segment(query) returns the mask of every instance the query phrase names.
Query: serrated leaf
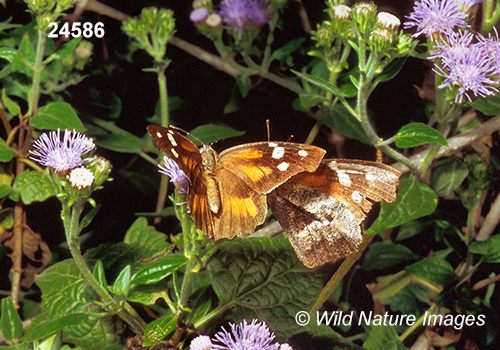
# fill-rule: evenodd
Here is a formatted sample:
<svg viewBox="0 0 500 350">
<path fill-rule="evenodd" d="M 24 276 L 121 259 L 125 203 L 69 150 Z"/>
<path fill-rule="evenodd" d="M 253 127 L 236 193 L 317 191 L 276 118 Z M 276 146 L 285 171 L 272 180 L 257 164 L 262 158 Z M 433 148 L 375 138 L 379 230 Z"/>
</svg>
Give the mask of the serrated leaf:
<svg viewBox="0 0 500 350">
<path fill-rule="evenodd" d="M 174 330 L 177 322 L 177 317 L 169 316 L 165 316 L 149 323 L 145 330 L 145 333 L 143 338 L 143 342 L 142 346 L 146 347 L 152 345 L 156 343 L 165 337 Z"/>
<path fill-rule="evenodd" d="M 234 319 L 258 319 L 265 322 L 281 338 L 286 338 L 304 330 L 295 321 L 295 315 L 298 311 L 310 309 L 322 287 L 325 277 L 321 271 L 307 269 L 297 259 L 287 239 L 260 238 L 244 239 L 237 238 L 230 242 L 221 243 L 217 254 L 209 262 L 207 268 L 213 288 L 219 299 L 220 305 L 232 310 Z"/>
<path fill-rule="evenodd" d="M 40 108 L 30 121 L 31 125 L 38 129 L 56 130 L 61 129 L 75 130 L 79 132 L 83 132 L 86 130 L 82 123 L 71 106 L 65 102 L 52 102 Z"/>
<path fill-rule="evenodd" d="M 458 160 L 454 160 L 444 164 L 434 169 L 432 172 L 430 184 L 439 197 L 446 196 L 457 189 L 462 183 L 467 176 L 469 172 L 468 167 L 462 161 Z"/>
<path fill-rule="evenodd" d="M 111 133 L 104 138 L 100 138 L 95 142 L 101 147 L 112 150 L 117 152 L 124 153 L 140 154 L 142 152 L 141 147 L 141 142 L 140 138 L 131 133 L 122 129 L 111 122 L 107 122 L 99 119 L 92 120 L 98 125 Z"/>
<path fill-rule="evenodd" d="M 151 284 L 156 283 L 160 281 L 164 278 L 170 275 L 182 266 L 186 264 L 187 260 L 184 255 L 175 253 L 177 254 L 169 254 L 166 256 L 158 259 L 145 265 L 134 275 L 132 279 L 132 283 L 137 284 Z"/>
<path fill-rule="evenodd" d="M 209 144 L 222 139 L 226 139 L 232 137 L 240 136 L 245 134 L 245 132 L 236 130 L 224 124 L 207 124 L 196 127 L 189 133 L 193 135 L 198 138 L 205 143 Z M 192 140 L 198 145 L 200 145 L 197 140 Z"/>
<path fill-rule="evenodd" d="M 21 198 L 24 204 L 29 204 L 35 201 L 43 201 L 51 196 L 55 195 L 54 187 L 47 174 L 42 172 L 34 171 L 29 171 L 25 171 L 15 178 L 13 186 L 14 190 L 21 195 Z"/>
<path fill-rule="evenodd" d="M 366 144 L 372 144 L 366 135 L 360 122 L 350 114 L 344 106 L 340 104 L 336 104 L 333 109 L 329 111 L 326 117 L 323 121 L 323 123 L 332 129 L 338 131 L 345 136 L 349 138 L 355 139 Z"/>
<path fill-rule="evenodd" d="M 127 265 L 119 274 L 114 283 L 112 287 L 112 290 L 114 294 L 119 295 L 123 295 L 127 293 L 130 285 L 131 269 L 130 265 Z"/>
<path fill-rule="evenodd" d="M 79 325 L 87 321 L 89 317 L 84 313 L 75 313 L 73 314 L 63 315 L 59 317 L 50 318 L 42 322 L 36 322 L 34 323 L 26 329 L 26 334 L 21 340 L 25 342 L 30 342 L 41 339 L 66 328 Z"/>
<path fill-rule="evenodd" d="M 159 254 L 165 252 L 168 247 L 172 245 L 167 242 L 167 237 L 165 234 L 158 231 L 152 226 L 148 225 L 147 219 L 143 217 L 140 217 L 132 224 L 126 233 L 123 241 L 128 244 L 135 244 L 139 248 L 141 253 L 144 255 L 144 259 L 150 259 Z"/>
<path fill-rule="evenodd" d="M 364 343 L 363 348 L 370 350 L 402 350 L 407 349 L 404 345 L 399 338 L 397 333 L 393 326 L 372 326 L 369 332 L 368 337 Z"/>
<path fill-rule="evenodd" d="M 448 143 L 445 137 L 437 130 L 432 128 L 425 124 L 421 123 L 412 123 L 404 126 L 396 133 L 395 138 L 395 143 L 397 147 L 401 148 L 414 147 L 425 144 L 430 143 L 436 143 L 442 146 L 448 146 Z"/>
<path fill-rule="evenodd" d="M 369 229 L 364 232 L 369 233 L 374 233 L 386 228 L 395 227 L 401 225 L 406 222 L 431 214 L 435 209 L 437 205 L 437 195 L 433 190 L 420 180 L 412 175 L 401 179 L 398 191 L 398 195 L 396 201 L 392 203 L 381 202 L 380 214 L 377 220 Z"/>
<path fill-rule="evenodd" d="M 432 257 L 430 258 L 426 258 L 421 261 L 408 266 L 405 269 L 406 272 L 415 276 L 422 278 L 439 285 L 446 285 L 454 281 L 456 277 L 455 271 L 451 265 L 443 258 Z"/>
<path fill-rule="evenodd" d="M 0 328 L 2 332 L 4 339 L 9 341 L 13 341 L 19 338 L 23 331 L 23 325 L 12 300 L 10 296 L 1 300 L 1 309 Z"/>
<path fill-rule="evenodd" d="M 476 109 L 489 116 L 495 116 L 499 114 L 500 114 L 500 94 L 496 93 L 498 94 L 488 96 L 474 100 L 473 104 Z"/>
<path fill-rule="evenodd" d="M 405 246 L 399 244 L 395 244 L 391 242 L 377 242 L 371 244 L 367 253 L 363 261 L 363 268 L 367 270 L 388 268 L 399 264 L 411 262 L 417 260 L 418 256 Z"/>
<path fill-rule="evenodd" d="M 248 75 L 242 74 L 240 74 L 235 77 L 240 93 L 244 99 L 247 96 L 252 84 L 250 79 Z"/>
<path fill-rule="evenodd" d="M 84 312 L 98 313 L 103 312 L 93 301 L 98 299 L 96 294 L 81 274 L 73 259 L 67 259 L 51 266 L 38 276 L 35 280 L 42 292 L 42 307 L 47 310 L 48 316 L 52 319 L 71 314 L 78 314 Z M 74 343 L 79 346 L 84 350 L 100 349 L 119 341 L 119 330 L 113 316 L 97 317 L 90 314 L 88 320 L 76 326 L 63 328 L 63 340 Z"/>
<path fill-rule="evenodd" d="M 0 162 L 8 162 L 13 159 L 14 154 L 14 150 L 8 146 L 4 140 L 0 138 Z"/>
<path fill-rule="evenodd" d="M 14 101 L 10 99 L 6 93 L 6 89 L 3 89 L 2 92 L 2 100 L 4 104 L 12 115 L 17 116 L 20 112 L 21 110 L 18 104 Z"/>
<path fill-rule="evenodd" d="M 336 96 L 343 96 L 343 95 L 340 89 L 335 85 L 321 78 L 306 74 L 301 73 L 294 70 L 291 70 L 293 73 L 311 83 L 331 93 Z"/>
<path fill-rule="evenodd" d="M 322 96 L 314 94 L 299 94 L 300 101 L 303 107 L 307 109 L 315 105 L 328 101 L 328 99 Z"/>
</svg>

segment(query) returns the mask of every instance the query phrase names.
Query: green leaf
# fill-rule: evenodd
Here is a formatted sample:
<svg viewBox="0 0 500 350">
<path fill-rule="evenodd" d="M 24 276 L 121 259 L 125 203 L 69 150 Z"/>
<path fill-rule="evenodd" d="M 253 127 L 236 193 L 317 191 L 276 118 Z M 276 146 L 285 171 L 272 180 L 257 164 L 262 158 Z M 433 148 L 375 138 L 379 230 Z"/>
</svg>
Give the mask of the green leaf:
<svg viewBox="0 0 500 350">
<path fill-rule="evenodd" d="M 475 108 L 483 113 L 488 116 L 495 116 L 499 114 L 500 114 L 500 94 L 496 93 L 498 94 L 488 96 L 484 98 L 479 98 L 475 100 L 474 100 L 473 104 Z"/>
<path fill-rule="evenodd" d="M 11 186 L 4 184 L 2 185 L 0 185 L 0 198 L 2 198 L 6 196 L 11 193 L 13 189 L 12 188 Z"/>
<path fill-rule="evenodd" d="M 434 169 L 432 172 L 430 184 L 438 196 L 442 197 L 448 195 L 459 187 L 467 176 L 469 172 L 468 167 L 460 160 L 456 159 L 446 163 Z"/>
<path fill-rule="evenodd" d="M 21 340 L 24 342 L 32 342 L 36 340 L 39 340 L 50 335 L 66 328 L 79 325 L 87 321 L 89 317 L 84 313 L 75 313 L 73 314 L 63 315 L 59 317 L 51 318 L 47 319 L 45 314 L 43 322 L 35 322 L 30 326 L 26 330 L 26 334 Z"/>
<path fill-rule="evenodd" d="M 92 208 L 83 218 L 80 223 L 79 228 L 79 232 L 82 232 L 84 228 L 86 228 L 92 221 L 99 211 L 101 207 L 101 204 L 98 204 L 98 205 Z"/>
<path fill-rule="evenodd" d="M 50 319 L 53 319 L 70 314 L 91 313 L 86 321 L 76 326 L 63 328 L 63 340 L 67 342 L 71 342 L 85 350 L 101 349 L 118 341 L 119 337 L 120 331 L 117 327 L 116 321 L 114 316 L 93 316 L 104 311 L 93 302 L 97 299 L 97 295 L 81 274 L 73 259 L 67 259 L 51 266 L 38 276 L 35 280 L 42 292 L 42 306 L 46 310 Z"/>
<path fill-rule="evenodd" d="M 6 89 L 3 89 L 2 92 L 2 100 L 4 104 L 12 115 L 17 116 L 20 112 L 21 110 L 18 104 L 14 101 L 10 99 L 6 93 Z"/>
<path fill-rule="evenodd" d="M 418 256 L 405 246 L 399 244 L 395 244 L 391 242 L 378 242 L 370 244 L 370 245 L 362 264 L 363 268 L 367 270 L 380 269 L 388 268 L 403 263 L 407 264 L 417 260 Z"/>
<path fill-rule="evenodd" d="M 153 226 L 149 226 L 146 218 L 140 217 L 131 225 L 124 237 L 124 242 L 128 244 L 134 244 L 139 248 L 140 252 L 144 255 L 144 259 L 151 259 L 155 256 L 166 251 L 172 244 L 167 243 L 167 235 L 156 230 Z"/>
<path fill-rule="evenodd" d="M 320 95 L 312 94 L 299 94 L 300 101 L 303 107 L 307 109 L 318 104 L 328 101 L 328 99 Z"/>
<path fill-rule="evenodd" d="M 446 138 L 438 131 L 422 123 L 412 123 L 404 126 L 399 130 L 395 136 L 395 143 L 397 147 L 402 148 L 415 147 L 423 144 L 432 143 L 436 143 L 442 146 L 448 146 Z"/>
<path fill-rule="evenodd" d="M 57 49 L 57 51 L 50 55 L 44 62 L 44 64 L 46 64 L 56 59 L 61 60 L 69 56 L 74 50 L 82 38 L 81 36 L 77 37 L 62 45 Z"/>
<path fill-rule="evenodd" d="M 395 227 L 401 225 L 406 222 L 431 214 L 435 209 L 438 203 L 436 194 L 433 190 L 420 180 L 412 175 L 401 179 L 398 191 L 398 195 L 396 201 L 392 203 L 381 202 L 380 214 L 377 220 L 365 233 L 374 233 L 386 228 Z"/>
<path fill-rule="evenodd" d="M 23 331 L 23 325 L 12 300 L 10 296 L 1 300 L 1 316 L 0 321 L 1 329 L 4 339 L 9 341 L 13 341 L 19 338 Z"/>
<path fill-rule="evenodd" d="M 8 146 L 4 140 L 0 138 L 0 162 L 8 162 L 13 159 L 14 154 L 14 150 Z"/>
<path fill-rule="evenodd" d="M 405 268 L 405 271 L 413 275 L 424 279 L 436 284 L 441 285 L 446 285 L 453 282 L 455 280 L 456 276 L 455 272 L 452 266 L 443 258 L 431 257 L 410 265 Z"/>
<path fill-rule="evenodd" d="M 293 73 L 305 80 L 329 92 L 338 97 L 343 96 L 343 95 L 340 89 L 335 85 L 321 78 L 306 74 L 303 74 L 298 72 L 294 70 L 291 70 Z"/>
<path fill-rule="evenodd" d="M 230 242 L 225 242 L 220 245 L 219 250 L 209 262 L 207 268 L 213 288 L 219 299 L 219 305 L 232 310 L 232 315 L 235 320 L 244 318 L 249 319 L 256 318 L 263 321 L 280 337 L 287 338 L 294 334 L 302 332 L 303 328 L 295 323 L 295 316 L 298 311 L 309 310 L 321 289 L 325 278 L 324 273 L 319 270 L 311 270 L 306 268 L 297 258 L 287 239 L 259 238 L 241 239 L 237 238 Z"/>
<path fill-rule="evenodd" d="M 189 133 L 193 135 L 198 138 L 205 143 L 209 144 L 222 139 L 244 135 L 246 133 L 243 131 L 239 131 L 234 129 L 229 126 L 222 124 L 214 125 L 216 124 L 207 124 L 196 127 Z M 200 145 L 197 140 L 192 140 L 198 145 Z"/>
<path fill-rule="evenodd" d="M 399 227 L 399 230 L 395 239 L 395 241 L 398 241 L 413 237 L 423 231 L 428 225 L 428 223 L 423 221 L 416 220 L 412 220 L 403 224 Z"/>
<path fill-rule="evenodd" d="M 245 74 L 240 74 L 235 77 L 241 96 L 245 98 L 248 94 L 252 85 L 249 76 Z"/>
<path fill-rule="evenodd" d="M 407 349 L 404 345 L 399 338 L 397 333 L 393 326 L 372 326 L 369 332 L 368 337 L 364 343 L 363 348 L 370 350 L 402 350 Z"/>
<path fill-rule="evenodd" d="M 24 204 L 29 204 L 36 200 L 41 202 L 50 197 L 55 195 L 54 187 L 47 174 L 42 172 L 34 171 L 29 171 L 25 171 L 15 178 L 13 186 L 13 189 L 21 195 L 21 198 Z"/>
<path fill-rule="evenodd" d="M 156 283 L 160 281 L 164 278 L 170 275 L 182 266 L 186 264 L 187 260 L 182 254 L 174 253 L 176 254 L 169 254 L 166 256 L 153 261 L 145 265 L 134 275 L 132 279 L 132 283 L 137 284 L 151 284 Z"/>
<path fill-rule="evenodd" d="M 130 281 L 131 269 L 130 265 L 127 265 L 119 274 L 112 287 L 112 290 L 114 294 L 119 295 L 123 295 L 127 294 L 130 285 Z"/>
<path fill-rule="evenodd" d="M 13 48 L 4 47 L 0 48 L 0 58 L 4 59 L 12 63 L 21 62 L 22 60 L 22 55 L 15 49 Z"/>
<path fill-rule="evenodd" d="M 94 266 L 93 275 L 102 287 L 106 290 L 108 289 L 107 281 L 106 280 L 105 273 L 102 261 L 99 258 Z"/>
<path fill-rule="evenodd" d="M 485 262 L 492 263 L 500 263 L 500 234 L 496 234 L 496 235 L 490 237 L 487 241 L 487 252 L 485 260 Z"/>
<path fill-rule="evenodd" d="M 169 316 L 165 316 L 155 320 L 148 324 L 148 326 L 146 327 L 142 346 L 147 347 L 159 342 L 160 340 L 164 338 L 176 328 L 177 317 Z"/>
<path fill-rule="evenodd" d="M 371 144 L 370 140 L 366 135 L 360 122 L 354 117 L 351 114 L 343 105 L 337 104 L 328 113 L 323 123 L 332 129 L 338 131 L 345 136 L 349 138 L 355 139 L 366 144 Z"/>
<path fill-rule="evenodd" d="M 295 38 L 290 41 L 280 48 L 276 50 L 271 54 L 274 59 L 281 60 L 288 57 L 289 56 L 300 47 L 305 40 L 305 38 Z"/>
<path fill-rule="evenodd" d="M 403 57 L 405 58 L 400 58 L 393 60 L 390 64 L 386 66 L 381 74 L 377 76 L 376 81 L 379 82 L 386 82 L 392 80 L 401 70 L 403 66 L 406 61 L 407 57 Z"/>
<path fill-rule="evenodd" d="M 98 125 L 111 133 L 104 138 L 99 139 L 95 142 L 101 147 L 112 150 L 117 152 L 124 153 L 141 154 L 141 141 L 138 137 L 131 133 L 120 128 L 113 123 L 104 121 L 99 119 L 92 120 Z"/>
<path fill-rule="evenodd" d="M 79 132 L 83 132 L 86 130 L 82 123 L 69 103 L 63 102 L 52 102 L 40 108 L 39 108 L 34 117 L 30 120 L 30 124 L 36 128 L 41 129 L 55 130 L 59 129 L 64 130 L 64 129 L 75 130 Z"/>
</svg>

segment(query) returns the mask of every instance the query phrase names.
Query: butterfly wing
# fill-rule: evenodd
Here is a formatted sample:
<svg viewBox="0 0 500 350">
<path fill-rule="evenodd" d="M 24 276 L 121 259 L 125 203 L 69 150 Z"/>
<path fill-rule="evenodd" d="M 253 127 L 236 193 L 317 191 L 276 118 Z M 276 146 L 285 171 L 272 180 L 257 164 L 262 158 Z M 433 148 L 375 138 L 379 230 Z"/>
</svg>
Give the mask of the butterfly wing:
<svg viewBox="0 0 500 350">
<path fill-rule="evenodd" d="M 202 163 L 202 157 L 198 147 L 184 135 L 175 129 L 162 127 L 157 125 L 149 125 L 147 128 L 156 144 L 161 152 L 167 154 L 172 160 L 176 162 L 179 167 L 186 175 L 192 186 L 194 179 L 203 174 Z"/>
<path fill-rule="evenodd" d="M 330 160 L 324 160 L 318 168 L 313 174 L 301 173 L 289 180 L 315 189 L 335 198 L 349 209 L 360 222 L 366 218 L 366 214 L 370 211 L 373 203 L 381 201 L 392 202 L 396 199 L 399 182 L 400 172 L 388 165 L 369 161 L 349 159 L 334 159 Z"/>
<path fill-rule="evenodd" d="M 268 203 L 275 217 L 286 233 L 300 260 L 309 268 L 314 268 L 330 261 L 334 261 L 343 256 L 347 255 L 356 250 L 362 239 L 361 228 L 356 218 L 346 206 L 333 197 L 307 186 L 289 181 L 277 188 L 268 195 Z"/>
<path fill-rule="evenodd" d="M 242 180 L 251 188 L 260 194 L 267 194 L 292 176 L 301 172 L 310 172 L 315 171 L 326 152 L 322 149 L 318 147 L 310 145 L 286 142 L 260 142 L 240 145 L 226 150 L 220 154 L 220 168 L 230 172 Z"/>
<path fill-rule="evenodd" d="M 268 195 L 268 202 L 276 218 L 287 234 L 299 258 L 309 267 L 315 267 L 343 256 L 347 255 L 356 250 L 361 240 L 361 223 L 366 217 L 374 202 L 382 201 L 393 202 L 396 198 L 400 174 L 397 170 L 387 165 L 368 161 L 344 159 L 334 160 L 323 160 L 320 165 L 314 173 L 301 173 L 296 175 Z"/>
</svg>

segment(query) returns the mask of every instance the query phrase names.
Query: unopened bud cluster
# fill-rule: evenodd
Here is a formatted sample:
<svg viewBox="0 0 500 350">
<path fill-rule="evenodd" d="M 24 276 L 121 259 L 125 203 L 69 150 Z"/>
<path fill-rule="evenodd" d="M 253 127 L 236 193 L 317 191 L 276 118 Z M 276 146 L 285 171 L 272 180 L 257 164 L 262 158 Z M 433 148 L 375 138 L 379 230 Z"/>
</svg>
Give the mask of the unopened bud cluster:
<svg viewBox="0 0 500 350">
<path fill-rule="evenodd" d="M 76 0 L 24 0 L 27 5 L 29 10 L 36 16 L 38 25 L 40 29 L 45 30 L 49 30 L 49 24 L 56 21 L 60 17 L 63 12 L 69 9 L 74 6 Z"/>
</svg>

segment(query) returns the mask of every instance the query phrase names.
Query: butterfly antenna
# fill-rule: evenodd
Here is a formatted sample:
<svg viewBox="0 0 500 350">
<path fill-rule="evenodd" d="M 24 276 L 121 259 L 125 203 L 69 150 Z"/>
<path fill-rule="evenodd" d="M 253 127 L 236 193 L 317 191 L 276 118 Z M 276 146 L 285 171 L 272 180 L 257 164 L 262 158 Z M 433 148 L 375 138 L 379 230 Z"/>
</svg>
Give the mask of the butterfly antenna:
<svg viewBox="0 0 500 350">
<path fill-rule="evenodd" d="M 266 123 L 267 133 L 268 143 L 270 140 L 270 124 L 269 119 L 266 119 Z"/>
<path fill-rule="evenodd" d="M 202 145 L 205 145 L 205 143 L 194 135 L 190 133 L 183 129 L 173 125 L 170 125 L 169 127 L 176 130 L 181 132 L 192 138 L 197 141 Z"/>
<path fill-rule="evenodd" d="M 290 135 L 290 136 L 286 142 L 290 142 L 294 137 L 294 135 Z"/>
</svg>

